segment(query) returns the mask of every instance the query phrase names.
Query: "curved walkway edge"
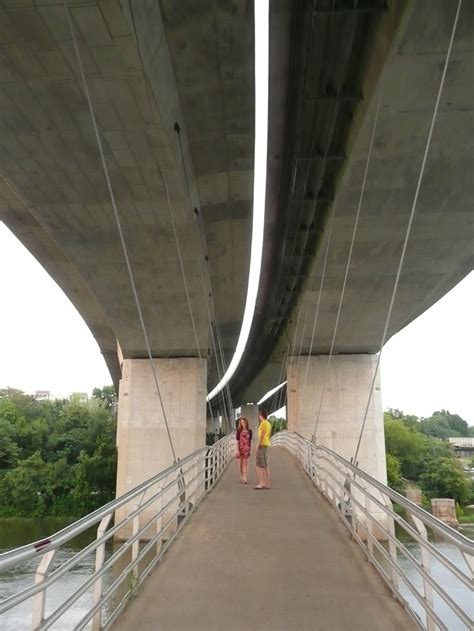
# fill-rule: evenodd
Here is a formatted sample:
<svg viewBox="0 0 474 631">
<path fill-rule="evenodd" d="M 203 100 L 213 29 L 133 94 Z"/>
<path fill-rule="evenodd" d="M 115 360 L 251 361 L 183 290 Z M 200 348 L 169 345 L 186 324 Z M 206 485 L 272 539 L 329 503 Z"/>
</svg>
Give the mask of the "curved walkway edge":
<svg viewBox="0 0 474 631">
<path fill-rule="evenodd" d="M 128 606 L 113 628 L 117 631 L 341 631 L 402 631 L 414 628 L 402 606 L 396 601 L 334 512 L 303 471 L 284 449 L 273 448 L 271 452 L 272 489 L 257 492 L 252 485 L 239 485 L 237 469 L 232 463 L 217 486 L 202 503 L 160 564 L 145 582 L 143 591 Z"/>
</svg>

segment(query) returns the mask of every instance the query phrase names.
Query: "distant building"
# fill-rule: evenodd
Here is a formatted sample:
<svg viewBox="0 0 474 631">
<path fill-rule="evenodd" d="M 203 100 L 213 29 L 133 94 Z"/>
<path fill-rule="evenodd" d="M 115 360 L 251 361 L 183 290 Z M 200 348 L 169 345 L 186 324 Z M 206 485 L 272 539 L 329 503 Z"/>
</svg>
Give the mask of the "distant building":
<svg viewBox="0 0 474 631">
<path fill-rule="evenodd" d="M 474 437 L 451 437 L 447 439 L 453 447 L 457 455 L 461 457 L 470 457 L 474 455 Z"/>
<path fill-rule="evenodd" d="M 83 404 L 88 402 L 88 398 L 89 398 L 87 393 L 83 393 L 75 392 L 69 396 L 70 401 L 74 401 Z"/>
<path fill-rule="evenodd" d="M 50 398 L 50 391 L 48 390 L 36 390 L 34 397 L 37 400 L 49 400 Z"/>
</svg>

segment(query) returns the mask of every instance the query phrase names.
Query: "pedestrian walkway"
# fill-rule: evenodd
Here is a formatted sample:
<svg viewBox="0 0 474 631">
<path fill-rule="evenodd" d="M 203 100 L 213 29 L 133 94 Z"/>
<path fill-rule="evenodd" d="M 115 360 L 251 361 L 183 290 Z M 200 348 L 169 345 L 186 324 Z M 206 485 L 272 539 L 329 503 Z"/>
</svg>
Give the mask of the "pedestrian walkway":
<svg viewBox="0 0 474 631">
<path fill-rule="evenodd" d="M 334 631 L 404 631 L 414 628 L 403 608 L 392 596 L 327 502 L 319 493 L 306 475 L 285 450 L 274 447 L 271 451 L 272 489 L 259 491 L 253 489 L 253 484 L 240 485 L 236 464 L 230 466 L 217 486 L 200 506 L 162 561 L 146 581 L 142 592 L 128 606 L 113 628 L 117 631 Z"/>
</svg>

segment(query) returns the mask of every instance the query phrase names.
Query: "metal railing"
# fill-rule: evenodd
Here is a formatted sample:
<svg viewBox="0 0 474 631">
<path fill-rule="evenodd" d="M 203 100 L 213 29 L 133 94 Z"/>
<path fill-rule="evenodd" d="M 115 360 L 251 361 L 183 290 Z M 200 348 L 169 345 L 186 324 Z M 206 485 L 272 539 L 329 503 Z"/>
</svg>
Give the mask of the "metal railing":
<svg viewBox="0 0 474 631">
<path fill-rule="evenodd" d="M 474 629 L 473 617 L 474 601 L 473 593 L 474 543 L 401 495 L 378 481 L 326 447 L 317 445 L 295 433 L 284 431 L 276 434 L 272 439 L 272 445 L 286 447 L 299 462 L 315 485 L 329 501 L 354 539 L 359 545 L 418 627 L 429 631 Z"/>
<path fill-rule="evenodd" d="M 0 554 L 0 573 L 13 567 L 21 569 L 38 559 L 34 582 L 0 601 L 0 621 L 5 614 L 30 600 L 31 625 L 23 617 L 20 628 L 17 617 L 9 628 L 47 629 L 59 621 L 61 628 L 76 629 L 108 629 L 117 618 L 129 600 L 134 596 L 149 573 L 160 560 L 205 494 L 213 488 L 234 455 L 235 434 L 231 433 L 212 446 L 199 449 L 118 498 L 53 535 L 40 541 Z M 47 602 L 48 590 L 78 568 L 83 568 L 85 558 L 95 556 L 90 575 L 58 604 L 57 596 L 53 607 Z M 97 527 L 96 536 L 76 553 L 61 562 L 59 551 L 79 536 L 85 536 L 91 527 Z M 71 618 L 71 607 L 80 600 L 82 604 L 78 620 Z"/>
</svg>

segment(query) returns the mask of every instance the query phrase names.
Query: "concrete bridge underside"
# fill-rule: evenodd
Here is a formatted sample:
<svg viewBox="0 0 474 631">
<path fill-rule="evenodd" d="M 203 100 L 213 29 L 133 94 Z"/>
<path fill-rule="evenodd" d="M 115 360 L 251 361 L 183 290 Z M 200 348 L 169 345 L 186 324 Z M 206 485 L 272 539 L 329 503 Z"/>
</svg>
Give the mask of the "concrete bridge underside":
<svg viewBox="0 0 474 631">
<path fill-rule="evenodd" d="M 121 379 L 118 427 L 118 494 L 204 443 L 206 418 L 205 394 L 218 381 L 216 334 L 218 326 L 226 362 L 232 357 L 240 329 L 247 288 L 252 217 L 254 120 L 254 30 L 252 4 L 244 0 L 210 1 L 134 0 L 126 5 L 110 0 L 87 3 L 29 4 L 30 0 L 4 0 L 0 14 L 0 216 L 40 261 L 76 305 L 98 341 L 116 384 Z M 235 405 L 257 400 L 278 381 L 285 355 L 313 355 L 309 381 L 293 364 L 290 373 L 290 426 L 310 438 L 316 424 L 315 393 L 322 391 L 321 357 L 330 349 L 378 100 L 380 108 L 334 351 L 339 357 L 328 377 L 334 393 L 325 401 L 320 426 L 325 443 L 348 457 L 353 453 L 374 368 L 373 354 L 378 350 L 457 6 L 456 0 L 367 2 L 283 0 L 270 3 L 269 133 L 265 232 L 262 277 L 250 340 L 231 387 Z M 472 269 L 474 120 L 472 82 L 474 4 L 463 2 L 388 337 L 424 311 Z M 73 40 L 77 45 L 142 308 L 161 394 L 158 398 L 122 250 Z M 372 398 L 362 466 L 382 480 L 385 475 L 380 384 Z M 330 233 L 326 274 L 321 277 Z M 318 320 L 313 341 L 313 323 L 318 304 Z M 167 423 L 176 449 L 172 455 Z"/>
<path fill-rule="evenodd" d="M 330 213 L 334 208 L 334 225 L 313 353 L 328 353 L 379 90 L 382 104 L 336 344 L 335 353 L 374 353 L 379 341 L 457 2 L 452 1 L 367 3 L 354 10 L 344 4 L 300 2 L 271 2 L 269 152 L 264 262 L 255 322 L 243 366 L 231 384 L 235 401 L 256 399 L 278 379 L 282 357 L 296 327 L 305 334 L 297 343 L 303 354 L 310 350 L 311 326 L 302 326 L 306 313 L 315 314 Z M 218 380 L 208 315 L 218 323 L 227 362 L 235 349 L 245 300 L 250 244 L 254 139 L 253 14 L 247 2 L 135 2 L 123 7 L 113 0 L 93 4 L 70 2 L 71 15 L 100 133 L 154 357 L 208 357 L 208 388 Z M 64 6 L 9 2 L 1 11 L 0 216 L 65 290 L 94 333 L 116 383 L 120 377 L 117 339 L 125 359 L 147 356 L 127 275 Z M 472 149 L 473 112 L 469 73 L 472 63 L 472 4 L 464 2 L 461 15 L 389 336 L 429 307 L 472 268 Z M 197 352 L 176 245 L 174 222 L 198 336 Z M 212 295 L 206 304 L 204 285 Z"/>
</svg>

